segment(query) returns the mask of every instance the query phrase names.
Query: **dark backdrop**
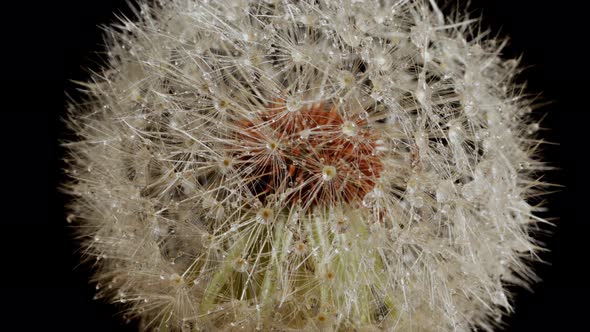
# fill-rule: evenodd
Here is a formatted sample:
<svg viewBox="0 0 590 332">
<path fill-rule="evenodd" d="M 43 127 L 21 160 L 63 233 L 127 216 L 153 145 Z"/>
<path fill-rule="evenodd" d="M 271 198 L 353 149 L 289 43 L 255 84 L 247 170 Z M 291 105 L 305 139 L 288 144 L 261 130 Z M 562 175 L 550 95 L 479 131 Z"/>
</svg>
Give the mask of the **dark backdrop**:
<svg viewBox="0 0 590 332">
<path fill-rule="evenodd" d="M 59 117 L 63 115 L 64 91 L 75 95 L 75 85 L 67 80 L 84 80 L 88 77 L 84 67 L 98 68 L 102 41 L 99 25 L 114 21 L 113 11 L 129 12 L 124 0 L 79 0 L 59 3 L 35 1 L 6 6 L 2 10 L 4 24 L 1 53 L 7 60 L 3 61 L 1 130 L 2 134 L 2 184 L 3 201 L 0 235 L 2 239 L 1 284 L 2 306 L 10 308 L 0 324 L 6 331 L 135 331 L 135 326 L 122 324 L 115 306 L 92 300 L 94 289 L 87 281 L 90 275 L 87 267 L 78 267 L 77 247 L 66 224 L 63 206 L 67 198 L 58 194 L 56 187 L 64 178 L 61 172 L 60 149 L 56 140 L 64 131 Z M 471 8 L 484 14 L 484 25 L 501 34 L 511 36 L 511 42 L 505 53 L 506 57 L 524 56 L 524 64 L 530 66 L 525 73 L 530 92 L 542 92 L 545 100 L 553 102 L 543 108 L 547 115 L 543 123 L 543 138 L 559 144 L 546 146 L 545 160 L 562 169 L 546 175 L 548 180 L 566 186 L 549 197 L 550 216 L 558 217 L 553 237 L 546 239 L 547 246 L 552 251 L 541 256 L 551 264 L 537 264 L 536 270 L 543 281 L 533 286 L 533 292 L 519 290 L 516 299 L 516 314 L 506 319 L 508 325 L 505 331 L 581 331 L 589 308 L 588 278 L 585 274 L 590 240 L 585 212 L 588 206 L 585 174 L 588 145 L 587 86 L 586 41 L 581 29 L 589 22 L 582 20 L 582 10 L 565 1 L 561 2 L 533 0 L 473 0 Z"/>
</svg>

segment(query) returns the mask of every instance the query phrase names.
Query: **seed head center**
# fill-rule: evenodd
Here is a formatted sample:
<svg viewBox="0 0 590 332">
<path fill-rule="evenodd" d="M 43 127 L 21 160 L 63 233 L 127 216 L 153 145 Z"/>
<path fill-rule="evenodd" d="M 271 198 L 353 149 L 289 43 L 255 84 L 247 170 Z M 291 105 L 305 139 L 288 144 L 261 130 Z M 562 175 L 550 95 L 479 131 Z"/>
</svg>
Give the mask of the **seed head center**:
<svg viewBox="0 0 590 332">
<path fill-rule="evenodd" d="M 289 107 L 292 102 L 288 103 L 282 99 L 270 104 L 256 118 L 239 121 L 239 129 L 235 136 L 236 145 L 247 148 L 250 153 L 238 157 L 241 166 L 242 178 L 246 180 L 248 189 L 264 202 L 267 197 L 282 197 L 292 202 L 309 206 L 342 203 L 360 202 L 366 194 L 372 190 L 383 168 L 378 149 L 379 136 L 368 126 L 367 119 L 351 115 L 349 120 L 335 105 L 324 103 L 314 104 L 294 112 Z"/>
</svg>

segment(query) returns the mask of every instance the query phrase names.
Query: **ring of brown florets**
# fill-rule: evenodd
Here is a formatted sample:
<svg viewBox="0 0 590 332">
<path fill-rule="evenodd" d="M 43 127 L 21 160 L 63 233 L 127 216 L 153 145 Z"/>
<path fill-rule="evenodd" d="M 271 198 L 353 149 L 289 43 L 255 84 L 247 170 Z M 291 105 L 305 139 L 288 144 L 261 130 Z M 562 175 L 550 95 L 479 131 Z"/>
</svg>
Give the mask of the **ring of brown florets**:
<svg viewBox="0 0 590 332">
<path fill-rule="evenodd" d="M 370 130 L 366 118 L 356 115 L 349 118 L 339 112 L 336 105 L 328 103 L 314 103 L 307 107 L 302 107 L 294 111 L 288 110 L 283 100 L 277 100 L 251 119 L 241 119 L 238 123 L 235 139 L 248 151 L 239 155 L 240 172 L 249 190 L 263 202 L 271 195 L 275 197 L 279 196 L 287 202 L 300 205 L 305 209 L 315 206 L 327 206 L 333 204 L 352 204 L 360 202 L 368 192 L 372 190 L 383 168 L 378 152 L 379 136 Z"/>
</svg>

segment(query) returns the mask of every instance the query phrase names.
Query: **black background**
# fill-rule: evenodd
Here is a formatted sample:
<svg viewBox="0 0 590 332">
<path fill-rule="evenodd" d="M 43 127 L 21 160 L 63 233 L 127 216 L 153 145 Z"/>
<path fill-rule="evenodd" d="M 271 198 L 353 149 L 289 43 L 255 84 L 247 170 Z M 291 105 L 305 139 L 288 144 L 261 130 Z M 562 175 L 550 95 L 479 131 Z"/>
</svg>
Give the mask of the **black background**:
<svg viewBox="0 0 590 332">
<path fill-rule="evenodd" d="M 115 306 L 92 300 L 94 288 L 88 284 L 89 272 L 86 267 L 78 267 L 77 245 L 72 241 L 62 208 L 67 198 L 58 194 L 56 187 L 63 179 L 60 157 L 62 153 L 56 141 L 64 131 L 60 119 L 63 114 L 65 92 L 76 95 L 75 85 L 67 80 L 85 80 L 88 76 L 84 68 L 99 68 L 102 33 L 97 26 L 114 21 L 113 12 L 129 12 L 124 0 L 81 0 L 56 4 L 31 1 L 2 9 L 4 29 L 1 41 L 3 61 L 1 130 L 2 134 L 2 202 L 0 233 L 2 247 L 0 263 L 2 306 L 10 308 L 7 315 L 3 309 L 2 330 L 26 331 L 50 330 L 63 331 L 135 331 L 136 326 L 122 324 Z M 587 113 L 588 95 L 588 53 L 582 48 L 588 45 L 582 29 L 590 20 L 582 20 L 583 9 L 572 6 L 573 2 L 529 0 L 473 0 L 470 8 L 484 15 L 484 25 L 512 40 L 504 53 L 507 58 L 523 55 L 524 65 L 530 65 L 523 76 L 528 82 L 529 92 L 542 92 L 544 100 L 553 102 L 542 110 L 548 114 L 542 125 L 544 139 L 559 144 L 546 146 L 545 160 L 562 169 L 548 174 L 546 180 L 564 185 L 558 192 L 547 197 L 550 216 L 557 217 L 553 236 L 545 241 L 552 251 L 542 257 L 551 264 L 537 264 L 536 270 L 543 281 L 533 286 L 534 293 L 519 289 L 516 299 L 516 314 L 506 319 L 508 331 L 581 331 L 589 308 L 587 268 L 590 237 L 588 230 L 587 174 L 588 134 L 590 130 Z"/>
</svg>

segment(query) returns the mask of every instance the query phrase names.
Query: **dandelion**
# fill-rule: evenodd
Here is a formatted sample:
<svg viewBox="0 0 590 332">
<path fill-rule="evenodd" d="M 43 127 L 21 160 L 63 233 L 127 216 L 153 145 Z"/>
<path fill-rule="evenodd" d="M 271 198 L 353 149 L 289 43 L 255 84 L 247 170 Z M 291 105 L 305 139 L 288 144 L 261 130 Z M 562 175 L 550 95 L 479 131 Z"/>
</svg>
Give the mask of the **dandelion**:
<svg viewBox="0 0 590 332">
<path fill-rule="evenodd" d="M 79 138 L 67 143 L 70 181 L 65 187 L 73 196 L 68 221 L 78 225 L 86 256 L 94 261 L 99 296 L 119 303 L 148 330 L 208 331 L 212 330 L 431 331 L 493 330 L 512 309 L 507 285 L 524 284 L 536 278 L 523 259 L 533 257 L 538 247 L 528 231 L 539 219 L 529 197 L 539 194 L 542 183 L 533 176 L 545 166 L 536 157 L 538 123 L 532 121 L 531 104 L 513 78 L 519 73 L 518 61 L 501 59 L 502 41 L 484 38 L 474 20 L 458 15 L 446 18 L 433 0 L 368 1 L 354 0 L 281 1 L 271 0 L 176 0 L 137 5 L 137 18 L 107 28 L 109 63 L 86 84 L 87 102 L 72 105 L 67 122 Z"/>
</svg>

